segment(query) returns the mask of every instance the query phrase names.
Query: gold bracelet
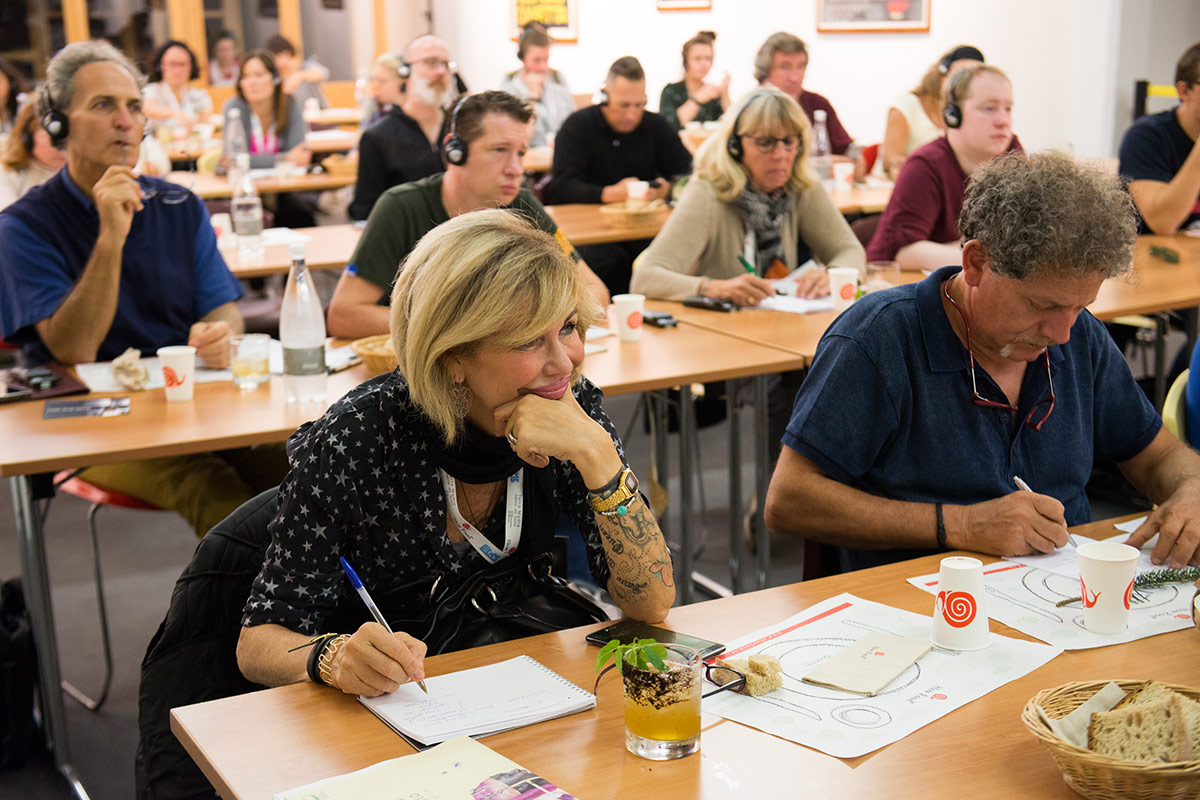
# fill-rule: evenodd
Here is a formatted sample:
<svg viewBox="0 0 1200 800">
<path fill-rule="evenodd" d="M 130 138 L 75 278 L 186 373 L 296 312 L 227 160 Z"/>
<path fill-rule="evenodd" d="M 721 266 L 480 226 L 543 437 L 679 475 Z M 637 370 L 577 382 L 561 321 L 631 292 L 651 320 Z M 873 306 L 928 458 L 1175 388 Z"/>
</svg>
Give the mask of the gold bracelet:
<svg viewBox="0 0 1200 800">
<path fill-rule="evenodd" d="M 625 510 L 623 514 L 619 509 L 620 507 L 605 511 L 595 510 L 595 513 L 607 517 L 622 517 L 626 516 L 634 503 L 641 499 L 641 494 L 637 493 L 625 503 L 622 505 Z"/>
<path fill-rule="evenodd" d="M 332 679 L 331 670 L 333 659 L 337 652 L 344 643 L 351 638 L 352 634 L 341 634 L 332 640 L 324 649 L 319 658 L 318 665 L 319 676 L 326 685 L 335 686 Z"/>
</svg>

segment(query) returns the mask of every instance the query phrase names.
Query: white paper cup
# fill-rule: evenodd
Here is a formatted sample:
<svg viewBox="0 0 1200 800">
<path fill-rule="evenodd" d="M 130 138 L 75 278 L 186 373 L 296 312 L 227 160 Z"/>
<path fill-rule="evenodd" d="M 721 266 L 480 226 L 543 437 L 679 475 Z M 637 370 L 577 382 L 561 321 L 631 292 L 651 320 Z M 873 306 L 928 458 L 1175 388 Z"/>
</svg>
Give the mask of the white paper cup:
<svg viewBox="0 0 1200 800">
<path fill-rule="evenodd" d="M 986 612 L 982 561 L 971 557 L 948 557 L 941 560 L 939 574 L 938 591 L 935 599 L 931 640 L 934 645 L 944 649 L 963 651 L 981 649 L 990 645 L 988 619 Z"/>
<path fill-rule="evenodd" d="M 645 296 L 641 294 L 619 294 L 613 296 L 612 300 L 617 326 L 617 332 L 621 341 L 640 341 L 643 324 L 642 312 L 644 307 Z"/>
<path fill-rule="evenodd" d="M 841 162 L 839 161 L 832 164 L 832 174 L 834 186 L 836 190 L 847 190 L 851 189 L 853 185 L 854 171 L 855 165 L 851 162 Z"/>
<path fill-rule="evenodd" d="M 860 274 L 857 269 L 844 267 L 835 267 L 828 270 L 832 302 L 835 313 L 839 313 L 849 307 L 855 301 Z"/>
<path fill-rule="evenodd" d="M 157 352 L 163 373 L 166 395 L 166 399 L 171 402 L 189 401 L 193 400 L 196 351 L 194 346 L 170 346 L 159 348 Z"/>
<path fill-rule="evenodd" d="M 216 213 L 211 216 L 211 223 L 218 240 L 233 231 L 231 215 L 228 213 Z"/>
<path fill-rule="evenodd" d="M 1084 627 L 1091 632 L 1099 634 L 1119 634 L 1124 632 L 1127 626 L 1134 578 L 1139 551 L 1135 547 L 1115 542 L 1098 541 L 1084 543 L 1078 546 L 1077 552 L 1081 581 Z"/>
<path fill-rule="evenodd" d="M 646 196 L 649 189 L 649 184 L 647 181 L 630 181 L 626 186 L 627 196 L 626 207 L 632 209 L 643 208 L 646 204 Z"/>
</svg>

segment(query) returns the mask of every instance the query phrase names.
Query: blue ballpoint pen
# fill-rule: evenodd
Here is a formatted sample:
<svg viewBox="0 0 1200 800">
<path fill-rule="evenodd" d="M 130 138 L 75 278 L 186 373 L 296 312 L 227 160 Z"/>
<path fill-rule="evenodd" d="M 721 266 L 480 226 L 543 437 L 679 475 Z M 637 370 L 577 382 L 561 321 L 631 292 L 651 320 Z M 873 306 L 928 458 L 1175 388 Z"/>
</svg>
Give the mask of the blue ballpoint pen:
<svg viewBox="0 0 1200 800">
<path fill-rule="evenodd" d="M 345 558 L 341 556 L 339 559 L 343 569 L 352 585 L 372 614 L 375 620 L 390 634 L 394 633 L 382 613 L 369 594 L 358 575 Z M 425 694 L 429 693 L 422 679 L 416 682 Z"/>
</svg>

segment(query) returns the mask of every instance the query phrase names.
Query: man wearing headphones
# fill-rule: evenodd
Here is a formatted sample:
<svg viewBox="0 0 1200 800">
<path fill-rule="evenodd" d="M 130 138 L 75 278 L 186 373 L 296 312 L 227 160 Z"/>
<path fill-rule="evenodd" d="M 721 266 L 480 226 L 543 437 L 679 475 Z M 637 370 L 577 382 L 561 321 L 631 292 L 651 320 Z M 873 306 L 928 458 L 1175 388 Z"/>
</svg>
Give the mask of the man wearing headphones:
<svg viewBox="0 0 1200 800">
<path fill-rule="evenodd" d="M 66 150 L 67 167 L 0 213 L 0 332 L 6 340 L 21 344 L 31 364 L 55 361 L 66 364 L 111 360 L 132 346 L 151 356 L 160 346 L 190 344 L 207 366 L 228 367 L 230 336 L 243 330 L 236 302 L 242 291 L 219 254 L 212 225 L 201 201 L 182 187 L 158 179 L 135 176 L 132 169 L 147 122 L 142 112 L 141 76 L 127 58 L 106 42 L 89 41 L 67 45 L 49 62 L 45 86 L 39 100 L 44 126 L 56 145 Z M 265 465 L 242 462 L 246 450 L 145 460 L 90 469 L 83 474 L 86 480 L 179 512 L 201 536 L 232 510 L 280 477 L 286 468 L 279 451 L 274 475 Z"/>
<path fill-rule="evenodd" d="M 401 87 L 404 97 L 402 104 L 392 106 L 385 115 L 362 134 L 359 145 L 358 171 L 353 200 L 349 207 L 349 216 L 356 221 L 366 219 L 380 195 L 389 188 L 435 174 L 444 168 L 438 149 L 446 133 L 446 104 L 454 95 L 454 67 L 447 44 L 437 36 L 427 35 L 416 39 L 405 48 L 397 73 L 404 82 Z"/>
<path fill-rule="evenodd" d="M 482 209 L 505 208 L 527 216 L 535 225 L 553 235 L 574 260 L 597 301 L 606 306 L 610 300 L 603 284 L 579 257 L 541 205 L 523 185 L 522 157 L 527 149 L 533 111 L 524 102 L 506 92 L 490 91 L 464 96 L 453 108 L 449 130 L 441 149 L 446 171 L 389 189 L 381 195 L 330 301 L 327 323 L 331 336 L 357 338 L 389 332 L 389 301 L 398 266 L 425 233 L 454 216 Z"/>
<path fill-rule="evenodd" d="M 637 59 L 627 55 L 614 62 L 608 71 L 601 103 L 575 112 L 563 124 L 556 138 L 551 178 L 545 189 L 546 204 L 623 202 L 627 199 L 627 184 L 632 181 L 646 181 L 652 183 L 647 200 L 666 198 L 673 179 L 691 172 L 692 158 L 673 126 L 658 114 L 646 111 L 645 73 Z M 648 246 L 650 239 L 580 247 L 580 251 L 613 294 L 627 292 L 634 258 Z"/>
<path fill-rule="evenodd" d="M 1023 149 L 1012 131 L 1013 88 L 1005 73 L 993 66 L 980 64 L 957 71 L 947 86 L 943 99 L 945 134 L 912 152 L 904 163 L 888 203 L 867 250 L 867 260 L 896 260 L 903 269 L 931 269 L 960 262 L 958 222 L 968 178 L 978 169 L 1006 151 Z"/>
</svg>

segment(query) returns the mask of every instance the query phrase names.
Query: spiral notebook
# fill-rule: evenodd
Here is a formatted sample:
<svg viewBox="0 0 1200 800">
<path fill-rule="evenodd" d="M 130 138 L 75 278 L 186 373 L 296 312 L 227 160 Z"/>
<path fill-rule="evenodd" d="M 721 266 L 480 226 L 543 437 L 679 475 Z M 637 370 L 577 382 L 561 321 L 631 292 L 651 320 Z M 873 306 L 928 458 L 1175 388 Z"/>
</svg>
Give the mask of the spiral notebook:
<svg viewBox="0 0 1200 800">
<path fill-rule="evenodd" d="M 388 725 L 420 749 L 460 736 L 485 736 L 576 713 L 596 706 L 596 697 L 529 656 L 523 655 L 502 662 L 424 679 L 429 694 L 424 694 L 415 683 L 406 683 L 393 693 L 372 698 L 360 697 L 362 703 Z"/>
</svg>

